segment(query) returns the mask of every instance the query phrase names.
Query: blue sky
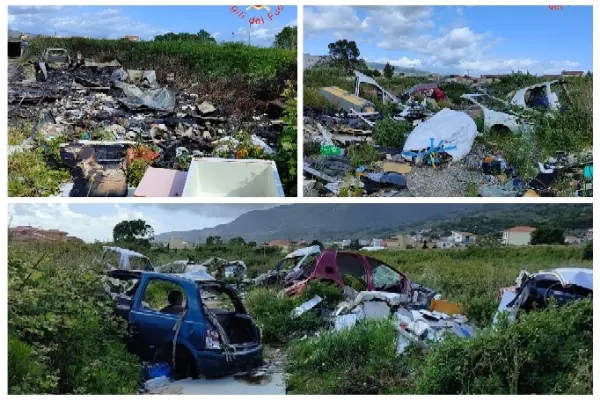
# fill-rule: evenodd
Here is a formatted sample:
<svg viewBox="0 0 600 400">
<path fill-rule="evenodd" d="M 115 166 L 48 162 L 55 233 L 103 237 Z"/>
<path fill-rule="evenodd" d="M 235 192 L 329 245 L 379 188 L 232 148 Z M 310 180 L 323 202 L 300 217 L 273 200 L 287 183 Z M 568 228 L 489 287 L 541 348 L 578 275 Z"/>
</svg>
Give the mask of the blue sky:
<svg viewBox="0 0 600 400">
<path fill-rule="evenodd" d="M 356 41 L 362 57 L 370 61 L 387 62 L 400 66 L 417 68 L 440 73 L 480 74 L 509 72 L 513 70 L 529 71 L 533 73 L 557 73 L 563 70 L 592 70 L 592 58 L 593 18 L 591 6 L 564 6 L 562 10 L 553 11 L 546 6 L 434 6 L 325 6 L 321 7 L 304 7 L 304 52 L 315 55 L 326 55 L 328 43 L 343 38 Z"/>
<path fill-rule="evenodd" d="M 124 220 L 143 219 L 153 227 L 156 234 L 171 231 L 202 229 L 230 222 L 244 213 L 253 210 L 266 209 L 278 206 L 278 204 L 127 204 L 108 204 L 104 203 L 88 204 L 73 204 L 61 203 L 39 204 L 9 204 L 8 216 L 9 226 L 32 226 L 43 229 L 58 229 L 89 242 L 111 240 L 113 227 L 118 223 Z"/>
<path fill-rule="evenodd" d="M 290 5 L 284 7 L 276 17 L 273 13 L 278 6 L 268 6 L 274 19 L 268 20 L 266 10 L 246 10 L 248 6 L 236 6 L 245 12 L 245 18 L 241 19 L 230 10 L 230 6 L 57 6 L 8 6 L 8 20 L 9 28 L 29 33 L 65 36 L 84 36 L 100 38 L 119 38 L 125 35 L 136 35 L 148 40 L 159 34 L 170 32 L 181 32 L 196 33 L 201 29 L 206 30 L 220 41 L 248 41 L 248 29 L 251 34 L 251 44 L 266 46 L 271 45 L 276 34 L 287 25 L 296 25 L 297 7 Z M 263 16 L 265 23 L 258 25 L 249 25 L 249 19 L 254 16 Z"/>
</svg>

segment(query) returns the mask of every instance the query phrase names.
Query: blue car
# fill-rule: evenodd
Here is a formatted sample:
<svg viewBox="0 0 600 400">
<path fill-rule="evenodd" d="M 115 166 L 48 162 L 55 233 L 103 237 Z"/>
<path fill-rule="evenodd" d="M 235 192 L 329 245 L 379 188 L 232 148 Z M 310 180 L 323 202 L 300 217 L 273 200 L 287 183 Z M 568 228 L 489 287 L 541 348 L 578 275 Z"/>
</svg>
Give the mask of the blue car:
<svg viewBox="0 0 600 400">
<path fill-rule="evenodd" d="M 144 361 L 170 364 L 177 378 L 202 376 L 216 377 L 244 371 L 262 364 L 263 347 L 259 330 L 233 289 L 225 283 L 217 281 L 205 273 L 183 274 L 164 274 L 155 272 L 114 270 L 107 273 L 110 278 L 126 285 L 127 289 L 118 293 L 111 293 L 117 304 L 117 313 L 128 321 L 129 336 L 128 345 L 131 351 L 137 354 Z"/>
</svg>

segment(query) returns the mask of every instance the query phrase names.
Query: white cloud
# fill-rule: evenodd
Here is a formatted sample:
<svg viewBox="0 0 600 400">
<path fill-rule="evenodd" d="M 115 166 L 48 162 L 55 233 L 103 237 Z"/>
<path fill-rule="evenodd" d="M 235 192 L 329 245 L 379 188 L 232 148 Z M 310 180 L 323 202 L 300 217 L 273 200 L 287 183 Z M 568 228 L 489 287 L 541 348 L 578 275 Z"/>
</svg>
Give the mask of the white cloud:
<svg viewBox="0 0 600 400">
<path fill-rule="evenodd" d="M 152 226 L 159 233 L 162 225 L 157 221 L 140 211 L 133 211 L 118 205 L 114 205 L 114 213 L 95 217 L 82 213 L 75 212 L 65 203 L 53 204 L 9 204 L 8 215 L 10 226 L 29 225 L 43 229 L 58 229 L 89 242 L 96 240 L 112 240 L 112 228 L 118 223 L 124 220 L 143 219 Z"/>
<path fill-rule="evenodd" d="M 578 62 L 569 60 L 555 61 L 542 61 L 527 57 L 515 58 L 493 56 L 492 49 L 504 39 L 489 32 L 480 32 L 473 29 L 465 18 L 464 7 L 455 7 L 450 21 L 436 29 L 434 22 L 440 20 L 442 16 L 438 14 L 434 15 L 434 8 L 427 6 L 370 6 L 352 7 L 348 6 L 336 7 L 329 6 L 305 8 L 305 31 L 309 40 L 329 33 L 334 40 L 342 39 L 355 40 L 362 53 L 367 54 L 367 49 L 373 41 L 380 50 L 374 54 L 387 56 L 374 58 L 401 67 L 417 68 L 444 73 L 464 73 L 468 70 L 470 74 L 485 73 L 503 73 L 515 70 L 528 71 L 535 73 L 556 73 L 579 66 Z"/>
<path fill-rule="evenodd" d="M 125 15 L 119 8 L 108 8 L 93 13 L 85 12 L 76 14 L 72 12 L 66 12 L 69 8 L 56 6 L 22 6 L 20 7 L 9 7 L 9 28 L 32 33 L 39 33 L 62 36 L 83 36 L 115 39 L 128 35 L 136 35 L 146 39 L 151 39 L 155 36 L 166 32 L 166 31 L 145 23 L 138 22 Z"/>
</svg>

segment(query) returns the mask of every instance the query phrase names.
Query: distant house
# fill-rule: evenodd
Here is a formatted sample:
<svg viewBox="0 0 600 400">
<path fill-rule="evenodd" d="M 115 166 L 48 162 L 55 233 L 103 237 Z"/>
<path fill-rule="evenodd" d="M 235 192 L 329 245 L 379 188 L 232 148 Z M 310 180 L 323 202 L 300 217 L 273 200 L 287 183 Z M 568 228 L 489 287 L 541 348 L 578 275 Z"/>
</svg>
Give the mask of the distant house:
<svg viewBox="0 0 600 400">
<path fill-rule="evenodd" d="M 123 38 L 123 39 L 128 40 L 132 42 L 138 42 L 140 41 L 140 37 L 138 36 L 125 35 Z"/>
<path fill-rule="evenodd" d="M 370 245 L 372 241 L 369 239 L 360 239 L 359 241 L 359 245 L 363 247 L 365 246 L 369 246 Z"/>
<path fill-rule="evenodd" d="M 348 248 L 350 246 L 351 242 L 351 240 L 349 239 L 345 239 L 340 242 L 340 247 L 343 248 Z"/>
<path fill-rule="evenodd" d="M 12 228 L 8 228 L 8 237 L 12 240 L 34 240 L 57 241 L 74 240 L 81 241 L 81 239 L 71 236 L 66 232 L 54 229 L 46 230 L 28 226 L 19 226 Z"/>
<path fill-rule="evenodd" d="M 455 247 L 455 243 L 452 239 L 452 237 L 447 237 L 449 238 L 443 238 L 436 240 L 435 245 L 436 248 L 440 249 L 451 248 Z"/>
<path fill-rule="evenodd" d="M 588 240 L 592 240 L 593 238 L 593 228 L 591 228 L 587 230 L 585 234 L 585 239 Z"/>
<path fill-rule="evenodd" d="M 451 236 L 448 238 L 455 243 L 457 245 L 467 245 L 472 244 L 476 242 L 476 235 L 473 234 L 468 232 L 455 231 L 451 231 Z"/>
<path fill-rule="evenodd" d="M 584 75 L 586 73 L 583 71 L 568 71 L 564 70 L 566 71 L 562 71 L 562 76 L 565 77 L 580 77 Z"/>
<path fill-rule="evenodd" d="M 304 54 L 303 57 L 303 67 L 304 69 L 308 69 L 313 67 L 319 63 L 321 61 L 327 57 L 323 56 L 316 56 L 309 54 Z"/>
<path fill-rule="evenodd" d="M 293 248 L 295 243 L 290 241 L 284 240 L 273 240 L 265 244 L 271 247 L 278 247 L 284 252 L 291 251 Z"/>
<path fill-rule="evenodd" d="M 553 80 L 558 80 L 562 78 L 564 76 L 560 75 L 544 75 L 544 78 L 550 81 Z"/>
<path fill-rule="evenodd" d="M 386 240 L 386 242 L 387 248 L 391 250 L 396 249 L 406 249 L 408 245 L 411 245 L 411 240 L 410 236 L 406 235 L 396 235 Z"/>
<path fill-rule="evenodd" d="M 169 238 L 168 243 L 169 249 L 174 250 L 180 250 L 187 249 L 188 247 L 188 243 L 181 238 Z"/>
<path fill-rule="evenodd" d="M 529 226 L 515 226 L 515 227 L 508 229 L 503 232 L 502 243 L 506 245 L 513 245 L 518 246 L 525 245 L 529 245 L 531 241 L 531 234 L 537 229 Z"/>
</svg>

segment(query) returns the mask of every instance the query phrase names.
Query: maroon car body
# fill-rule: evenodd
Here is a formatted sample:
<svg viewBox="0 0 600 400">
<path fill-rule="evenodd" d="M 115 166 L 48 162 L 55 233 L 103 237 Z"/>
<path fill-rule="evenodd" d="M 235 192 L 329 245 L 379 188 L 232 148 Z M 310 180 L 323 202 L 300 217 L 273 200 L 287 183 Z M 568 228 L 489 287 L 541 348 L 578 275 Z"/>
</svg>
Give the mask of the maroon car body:
<svg viewBox="0 0 600 400">
<path fill-rule="evenodd" d="M 344 276 L 349 275 L 363 282 L 365 290 L 374 291 L 382 291 L 411 294 L 411 283 L 409 277 L 394 268 L 372 257 L 356 253 L 328 249 L 321 252 L 314 262 L 306 265 L 299 273 L 294 282 L 284 290 L 287 296 L 299 295 L 310 280 L 316 279 L 334 282 L 343 288 L 349 283 L 344 281 Z"/>
</svg>

